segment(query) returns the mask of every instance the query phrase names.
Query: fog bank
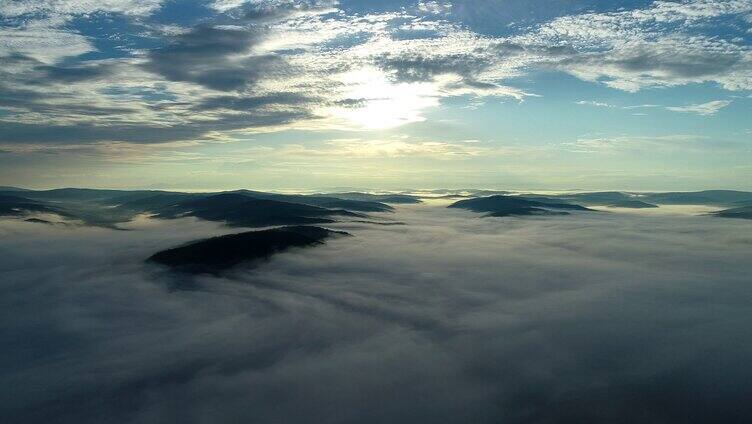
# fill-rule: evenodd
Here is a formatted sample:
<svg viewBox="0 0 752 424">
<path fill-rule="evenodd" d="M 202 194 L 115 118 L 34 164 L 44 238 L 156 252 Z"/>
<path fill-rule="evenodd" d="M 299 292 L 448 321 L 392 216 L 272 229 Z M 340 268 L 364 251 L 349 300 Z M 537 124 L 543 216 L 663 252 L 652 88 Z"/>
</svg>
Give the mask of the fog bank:
<svg viewBox="0 0 752 424">
<path fill-rule="evenodd" d="M 360 223 L 330 225 L 356 236 L 332 240 L 323 246 L 280 254 L 256 269 L 239 269 L 223 277 L 178 275 L 142 261 L 158 250 L 198 238 L 239 231 L 196 220 L 155 221 L 144 219 L 130 225 L 131 231 L 53 226 L 8 220 L 0 221 L 0 376 L 5 383 L 0 393 L 0 421 L 11 423 L 58 422 L 310 423 L 406 423 L 745 422 L 752 412 L 748 399 L 752 393 L 752 336 L 747 328 L 752 316 L 752 228 L 747 221 L 685 215 L 594 213 L 542 218 L 482 218 L 477 214 L 435 206 L 401 206 L 393 217 L 405 226 L 383 226 Z"/>
</svg>

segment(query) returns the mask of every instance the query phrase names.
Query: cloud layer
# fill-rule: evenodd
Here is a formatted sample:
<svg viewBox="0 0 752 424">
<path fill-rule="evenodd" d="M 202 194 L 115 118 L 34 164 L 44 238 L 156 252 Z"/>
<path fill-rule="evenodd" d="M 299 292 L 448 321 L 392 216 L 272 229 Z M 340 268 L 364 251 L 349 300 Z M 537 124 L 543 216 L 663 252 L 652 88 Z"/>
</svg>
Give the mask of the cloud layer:
<svg viewBox="0 0 752 424">
<path fill-rule="evenodd" d="M 127 142 L 209 141 L 237 130 L 252 132 L 297 128 L 316 129 L 386 128 L 423 120 L 425 112 L 451 98 L 468 97 L 477 101 L 496 98 L 523 99 L 537 93 L 515 86 L 515 79 L 543 69 L 564 72 L 582 80 L 630 92 L 648 89 L 710 82 L 726 90 L 752 90 L 752 54 L 739 28 L 752 14 L 752 2 L 746 0 L 657 2 L 643 8 L 564 15 L 541 23 L 511 25 L 506 33 L 491 35 L 478 32 L 453 16 L 465 17 L 466 5 L 424 1 L 411 6 L 383 12 L 352 12 L 350 6 L 332 1 L 220 1 L 209 4 L 210 16 L 197 22 L 167 22 L 158 14 L 166 5 L 154 0 L 100 2 L 60 1 L 43 3 L 27 1 L 6 3 L 2 6 L 0 98 L 14 98 L 21 92 L 25 101 L 2 105 L 0 117 L 5 144 L 51 144 Z M 98 19 L 117 23 L 110 32 L 87 34 L 73 23 Z M 53 139 L 56 133 L 70 135 Z"/>
<path fill-rule="evenodd" d="M 331 242 L 322 247 L 280 255 L 254 271 L 240 270 L 227 278 L 176 277 L 142 262 L 154 251 L 198 237 L 228 231 L 210 224 L 187 220 L 133 223 L 133 231 L 60 228 L 8 221 L 0 222 L 0 281 L 3 349 L 0 374 L 6 383 L 0 398 L 2 422 L 197 422 L 489 422 L 740 422 L 749 415 L 750 369 L 744 360 L 752 351 L 745 324 L 751 318 L 747 303 L 752 233 L 738 221 L 699 216 L 597 214 L 539 219 L 482 219 L 471 213 L 428 206 L 401 208 L 394 218 L 407 222 L 406 226 L 341 225 L 356 236 Z"/>
</svg>

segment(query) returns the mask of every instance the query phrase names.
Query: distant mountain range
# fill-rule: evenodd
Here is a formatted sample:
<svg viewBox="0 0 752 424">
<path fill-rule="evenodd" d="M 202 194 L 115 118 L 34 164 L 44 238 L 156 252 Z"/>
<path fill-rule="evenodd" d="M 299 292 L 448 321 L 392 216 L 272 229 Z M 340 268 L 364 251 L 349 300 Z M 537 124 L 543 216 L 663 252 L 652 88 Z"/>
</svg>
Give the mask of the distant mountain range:
<svg viewBox="0 0 752 424">
<path fill-rule="evenodd" d="M 271 193 L 247 190 L 212 193 L 190 193 L 144 190 L 132 191 L 84 189 L 75 188 L 36 191 L 4 187 L 0 191 L 0 216 L 8 216 L 42 224 L 77 221 L 90 225 L 113 227 L 118 223 L 129 221 L 138 214 L 147 214 L 160 219 L 192 217 L 239 227 L 278 227 L 205 239 L 156 253 L 148 261 L 168 266 L 172 270 L 193 273 L 220 273 L 242 263 L 254 264 L 289 248 L 314 246 L 333 236 L 349 234 L 315 226 L 344 220 L 352 222 L 397 225 L 403 223 L 372 216 L 368 214 L 394 212 L 394 207 L 389 204 L 412 204 L 421 202 L 420 197 L 404 194 L 341 193 L 308 195 Z M 599 205 L 623 208 L 652 208 L 659 204 L 697 204 L 729 207 L 709 214 L 716 217 L 752 219 L 752 192 L 711 190 L 697 192 L 651 193 L 598 192 L 555 195 L 513 195 L 490 191 L 482 191 L 488 196 L 463 198 L 447 207 L 467 210 L 494 217 L 563 215 L 594 212 L 586 206 Z M 49 214 L 60 218 L 48 221 Z M 450 198 L 455 195 L 447 194 L 441 198 Z"/>
<path fill-rule="evenodd" d="M 650 203 L 645 202 L 638 200 L 624 200 L 622 201 L 618 201 L 607 206 L 617 208 L 630 208 L 635 209 L 654 208 L 658 208 L 658 206 Z"/>
<path fill-rule="evenodd" d="M 365 218 L 365 215 L 341 209 L 330 209 L 306 204 L 266 199 L 262 199 L 239 193 L 225 193 L 205 197 L 184 199 L 175 203 L 151 209 L 155 217 L 169 219 L 191 216 L 211 221 L 222 221 L 232 226 L 258 227 L 263 226 L 303 224 L 330 223 L 335 222 L 333 216 L 341 216 Z M 118 207 L 130 207 L 126 204 Z"/>
<path fill-rule="evenodd" d="M 654 208 L 660 205 L 700 205 L 732 208 L 713 213 L 713 216 L 750 219 L 749 209 L 752 205 L 752 192 L 728 190 L 706 190 L 695 192 L 639 193 L 617 192 L 599 192 L 544 195 L 534 194 L 512 195 L 495 195 L 484 197 L 476 197 L 456 202 L 448 207 L 453 208 L 460 208 L 478 212 L 485 212 L 490 216 L 561 215 L 565 215 L 571 210 L 589 211 L 585 206 L 603 206 L 623 208 Z"/>
<path fill-rule="evenodd" d="M 533 199 L 519 196 L 493 195 L 491 196 L 461 200 L 450 205 L 449 208 L 457 208 L 466 209 L 475 212 L 486 212 L 488 216 L 502 217 L 507 216 L 550 215 L 565 215 L 570 213 L 566 211 L 590 211 L 592 210 L 576 204 L 566 203 L 552 199 L 538 197 Z"/>
<path fill-rule="evenodd" d="M 0 194 L 0 216 L 22 216 L 31 213 L 50 213 L 59 215 L 63 217 L 69 217 L 68 213 L 61 209 L 52 205 L 48 205 L 44 203 L 15 195 Z"/>
<path fill-rule="evenodd" d="M 332 196 L 338 198 L 359 201 L 366 201 L 381 202 L 395 204 L 414 204 L 421 203 L 420 198 L 412 195 L 400 194 L 377 194 L 353 192 L 346 192 L 344 193 L 336 193 L 326 194 L 326 196 Z"/>
<path fill-rule="evenodd" d="M 393 204 L 413 204 L 422 202 L 419 196 L 404 194 L 380 194 L 349 192 L 306 195 L 273 193 L 247 190 L 207 193 L 190 193 L 150 190 L 108 190 L 73 188 L 46 190 L 30 190 L 3 186 L 0 190 L 0 216 L 32 217 L 36 214 L 55 214 L 66 220 L 75 220 L 91 225 L 112 227 L 119 223 L 128 221 L 138 214 L 150 214 L 157 218 L 170 219 L 189 216 L 212 221 L 224 222 L 228 225 L 254 227 L 284 225 L 324 224 L 342 220 L 370 220 L 368 214 L 394 211 Z M 512 195 L 508 192 L 489 190 L 474 190 L 458 195 L 463 199 L 449 206 L 497 216 L 553 215 L 567 214 L 573 211 L 589 211 L 588 206 L 604 206 L 624 208 L 647 208 L 662 205 L 702 205 L 724 207 L 730 210 L 752 205 L 752 192 L 728 190 L 709 190 L 694 192 L 636 193 L 614 191 L 542 195 L 538 194 Z M 744 217 L 742 211 L 724 213 L 718 211 L 717 216 Z M 443 194 L 441 198 L 451 198 L 457 194 Z M 444 189 L 435 192 L 445 193 Z"/>
<path fill-rule="evenodd" d="M 694 192 L 682 192 L 644 193 L 611 191 L 607 192 L 597 192 L 551 195 L 546 196 L 587 205 L 601 205 L 605 206 L 622 202 L 639 201 L 656 205 L 664 204 L 681 205 L 740 206 L 752 202 L 752 192 L 729 190 L 705 190 Z"/>
<path fill-rule="evenodd" d="M 190 216 L 212 221 L 221 221 L 233 226 L 257 227 L 262 226 L 328 223 L 334 222 L 339 218 L 357 218 L 362 220 L 369 217 L 364 213 L 383 212 L 393 212 L 394 208 L 387 203 L 412 203 L 421 202 L 419 198 L 403 195 L 394 196 L 362 194 L 362 200 L 355 199 L 357 193 L 343 193 L 344 198 L 327 195 L 292 195 L 245 190 L 214 193 L 189 193 L 143 190 L 131 191 L 70 188 L 37 191 L 6 187 L 0 193 L 0 216 L 18 216 L 37 213 L 53 213 L 65 218 L 79 220 L 90 225 L 109 226 L 128 221 L 136 215 L 146 213 L 158 218 L 169 219 Z"/>
</svg>

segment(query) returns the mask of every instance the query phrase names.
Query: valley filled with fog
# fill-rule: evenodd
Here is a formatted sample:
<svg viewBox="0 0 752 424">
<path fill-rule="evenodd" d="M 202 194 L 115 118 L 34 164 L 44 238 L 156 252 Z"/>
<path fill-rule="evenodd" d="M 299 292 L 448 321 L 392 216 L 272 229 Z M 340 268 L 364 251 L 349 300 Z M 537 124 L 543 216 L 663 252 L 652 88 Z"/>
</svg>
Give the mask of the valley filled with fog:
<svg viewBox="0 0 752 424">
<path fill-rule="evenodd" d="M 320 225 L 352 236 L 331 238 L 314 247 L 289 249 L 253 266 L 238 266 L 219 274 L 183 274 L 146 260 L 155 252 L 203 238 L 248 231 L 192 216 L 162 219 L 140 215 L 115 227 L 30 222 L 16 217 L 0 218 L 0 341 L 2 345 L 0 417 L 4 423 L 66 422 L 305 423 L 406 423 L 743 422 L 752 412 L 747 398 L 752 391 L 752 333 L 748 330 L 752 314 L 752 227 L 749 220 L 713 217 L 708 206 L 672 206 L 641 210 L 615 208 L 561 215 L 493 217 L 447 207 L 452 201 L 436 198 L 419 204 L 396 204 L 393 212 L 379 211 Z"/>
</svg>

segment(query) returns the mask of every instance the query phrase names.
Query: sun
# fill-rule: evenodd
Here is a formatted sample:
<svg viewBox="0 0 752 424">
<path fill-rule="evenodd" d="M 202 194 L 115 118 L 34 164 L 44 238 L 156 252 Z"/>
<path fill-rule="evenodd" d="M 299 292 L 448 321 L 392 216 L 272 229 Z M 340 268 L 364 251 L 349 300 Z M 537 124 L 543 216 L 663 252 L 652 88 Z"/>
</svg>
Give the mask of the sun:
<svg viewBox="0 0 752 424">
<path fill-rule="evenodd" d="M 417 122 L 425 120 L 422 113 L 425 109 L 439 105 L 436 85 L 429 82 L 405 83 L 392 83 L 381 69 L 369 67 L 346 73 L 341 76 L 341 81 L 347 88 L 342 100 L 351 100 L 356 102 L 357 106 L 329 108 L 328 112 L 333 116 L 344 120 L 351 125 L 362 129 L 373 130 L 387 129 L 413 122 Z"/>
</svg>

